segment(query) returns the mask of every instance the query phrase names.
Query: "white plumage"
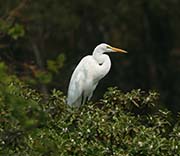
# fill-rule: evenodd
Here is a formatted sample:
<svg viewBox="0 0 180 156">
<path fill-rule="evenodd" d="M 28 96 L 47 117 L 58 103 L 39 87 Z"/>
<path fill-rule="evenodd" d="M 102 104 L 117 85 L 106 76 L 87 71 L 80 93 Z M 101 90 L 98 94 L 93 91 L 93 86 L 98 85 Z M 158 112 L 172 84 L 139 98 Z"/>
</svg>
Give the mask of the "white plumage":
<svg viewBox="0 0 180 156">
<path fill-rule="evenodd" d="M 112 47 L 108 44 L 102 43 L 95 48 L 92 55 L 85 56 L 80 62 L 77 66 L 73 73 L 69 84 L 67 100 L 67 104 L 73 107 L 78 107 L 82 105 L 87 101 L 85 100 L 90 100 L 97 85 L 100 79 L 101 80 L 109 71 L 111 66 L 111 62 L 109 56 L 103 53 L 108 52 L 118 52 L 127 53 L 127 52 L 121 49 L 116 48 Z"/>
</svg>

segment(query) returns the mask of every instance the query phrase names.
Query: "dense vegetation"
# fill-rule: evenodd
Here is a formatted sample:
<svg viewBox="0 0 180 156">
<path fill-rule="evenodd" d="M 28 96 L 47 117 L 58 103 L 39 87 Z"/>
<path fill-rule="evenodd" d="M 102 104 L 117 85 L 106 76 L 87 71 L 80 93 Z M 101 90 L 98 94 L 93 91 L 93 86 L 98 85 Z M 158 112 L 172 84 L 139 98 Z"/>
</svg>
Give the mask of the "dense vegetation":
<svg viewBox="0 0 180 156">
<path fill-rule="evenodd" d="M 119 0 L 107 1 L 101 0 L 97 1 L 91 0 L 79 0 L 75 1 L 67 0 L 40 0 L 36 1 L 28 0 L 8 0 L 4 1 L 0 0 L 0 59 L 7 62 L 11 69 L 13 71 L 26 82 L 46 93 L 53 88 L 58 88 L 64 92 L 66 92 L 71 73 L 81 58 L 87 54 L 91 54 L 94 47 L 101 42 L 105 42 L 117 47 L 127 50 L 129 52 L 127 56 L 117 55 L 110 56 L 113 62 L 111 71 L 102 84 L 98 85 L 98 90 L 95 95 L 98 100 L 109 86 L 117 86 L 123 90 L 128 91 L 135 88 L 142 88 L 143 90 L 156 89 L 161 93 L 161 99 L 166 106 L 176 112 L 180 110 L 180 87 L 179 89 L 180 81 L 179 61 L 180 25 L 180 0 L 153 0 L 149 1 L 143 0 L 138 0 L 134 1 L 128 0 Z"/>
<path fill-rule="evenodd" d="M 111 156 L 176 156 L 180 156 L 180 118 L 178 112 L 180 112 L 180 72 L 179 68 L 180 16 L 180 0 L 153 0 L 149 1 L 143 0 L 116 0 L 108 1 L 78 0 L 74 1 L 66 0 L 40 0 L 36 1 L 28 0 L 0 0 L 0 7 L 0 156 L 63 156 L 76 155 Z M 77 109 L 69 108 L 66 104 L 66 98 L 65 94 L 72 71 L 82 56 L 92 53 L 94 47 L 101 42 L 105 42 L 126 50 L 130 53 L 126 56 L 118 55 L 111 56 L 112 62 L 112 69 L 106 78 L 102 80 L 95 91 L 94 100 Z M 118 86 L 113 88 L 109 86 Z"/>
<path fill-rule="evenodd" d="M 82 155 L 82 156 L 89 155 L 97 156 L 104 155 L 124 155 L 128 156 L 143 155 L 150 156 L 154 155 L 173 156 L 171 155 L 178 156 L 180 152 L 180 126 L 179 120 L 173 120 L 171 112 L 163 108 L 159 103 L 159 94 L 153 91 L 145 92 L 140 89 L 125 93 L 116 88 L 109 88 L 108 90 L 100 100 L 94 103 L 90 102 L 78 109 L 73 109 L 68 107 L 65 102 L 65 97 L 61 91 L 54 89 L 49 97 L 43 95 L 25 85 L 14 76 L 7 75 L 7 69 L 4 63 L 0 63 L 0 71 L 1 75 L 0 82 L 0 155 L 13 156 L 17 155 L 36 156 L 51 156 Z"/>
</svg>

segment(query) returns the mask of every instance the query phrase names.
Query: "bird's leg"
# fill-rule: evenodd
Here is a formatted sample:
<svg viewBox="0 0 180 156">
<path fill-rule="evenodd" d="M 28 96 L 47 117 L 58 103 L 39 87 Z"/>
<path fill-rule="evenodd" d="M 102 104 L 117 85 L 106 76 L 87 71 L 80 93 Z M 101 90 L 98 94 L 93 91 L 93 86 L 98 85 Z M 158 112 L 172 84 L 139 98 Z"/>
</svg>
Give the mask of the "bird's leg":
<svg viewBox="0 0 180 156">
<path fill-rule="evenodd" d="M 84 104 L 84 91 L 82 92 L 81 105 L 80 106 Z"/>
<path fill-rule="evenodd" d="M 85 94 L 85 92 L 82 93 L 81 105 L 85 104 L 89 99 Z"/>
</svg>

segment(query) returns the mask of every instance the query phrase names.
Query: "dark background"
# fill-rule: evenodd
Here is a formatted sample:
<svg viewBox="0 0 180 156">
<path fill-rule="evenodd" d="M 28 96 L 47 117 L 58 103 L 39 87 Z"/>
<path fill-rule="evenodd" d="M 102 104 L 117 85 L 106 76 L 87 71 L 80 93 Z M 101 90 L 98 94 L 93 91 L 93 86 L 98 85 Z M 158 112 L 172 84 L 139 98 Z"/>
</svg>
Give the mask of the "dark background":
<svg viewBox="0 0 180 156">
<path fill-rule="evenodd" d="M 180 111 L 180 47 L 179 43 L 180 39 L 180 0 L 138 0 L 134 1 L 130 0 L 117 0 L 107 1 L 101 0 L 97 1 L 89 0 L 78 0 L 74 1 L 66 0 L 39 0 L 35 1 L 29 0 L 8 0 L 4 1 L 0 0 L 0 60 L 7 63 L 9 67 L 9 72 L 16 75 L 31 86 L 36 88 L 45 93 L 49 93 L 51 89 L 56 88 L 61 90 L 66 94 L 71 74 L 82 57 L 92 53 L 93 49 L 99 44 L 103 42 L 128 51 L 128 55 L 114 54 L 110 54 L 112 65 L 111 71 L 99 84 L 94 94 L 94 101 L 102 96 L 109 86 L 117 86 L 124 91 L 128 91 L 136 88 L 140 88 L 144 90 L 157 90 L 160 94 L 161 100 L 164 105 L 175 112 Z"/>
</svg>

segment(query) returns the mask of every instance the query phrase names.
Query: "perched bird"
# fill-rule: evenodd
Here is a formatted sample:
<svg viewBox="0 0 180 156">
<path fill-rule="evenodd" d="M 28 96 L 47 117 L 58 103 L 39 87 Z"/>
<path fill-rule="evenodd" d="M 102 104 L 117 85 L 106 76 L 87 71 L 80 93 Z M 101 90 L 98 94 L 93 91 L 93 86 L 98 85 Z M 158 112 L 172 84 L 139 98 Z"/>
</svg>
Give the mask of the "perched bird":
<svg viewBox="0 0 180 156">
<path fill-rule="evenodd" d="M 109 71 L 111 66 L 111 62 L 109 56 L 103 53 L 117 52 L 124 53 L 128 53 L 124 50 L 116 48 L 104 43 L 102 43 L 97 46 L 94 50 L 92 55 L 85 56 L 80 62 L 75 69 L 72 75 L 69 85 L 67 99 L 67 104 L 70 106 L 75 107 L 79 107 L 92 97 L 94 91 L 98 83 Z"/>
</svg>

